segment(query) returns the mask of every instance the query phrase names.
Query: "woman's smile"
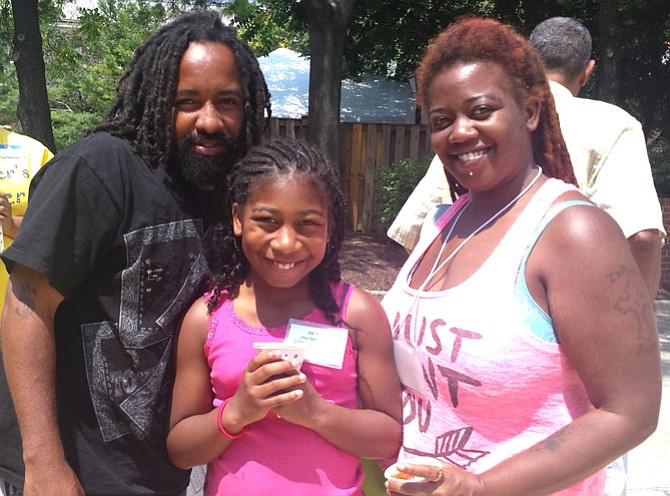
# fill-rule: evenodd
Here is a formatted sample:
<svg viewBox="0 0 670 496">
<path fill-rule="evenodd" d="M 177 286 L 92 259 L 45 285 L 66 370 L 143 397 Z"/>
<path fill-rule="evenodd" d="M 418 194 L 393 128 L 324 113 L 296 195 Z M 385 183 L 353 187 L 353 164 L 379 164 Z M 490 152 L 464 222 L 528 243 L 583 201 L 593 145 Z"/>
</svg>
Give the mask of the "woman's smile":
<svg viewBox="0 0 670 496">
<path fill-rule="evenodd" d="M 519 101 L 506 72 L 496 62 L 480 62 L 455 64 L 444 69 L 433 80 L 429 94 L 429 122 L 433 147 L 449 173 L 462 185 L 474 192 L 489 191 L 507 183 L 514 177 L 525 177 L 534 164 L 529 134 L 536 126 L 536 109 L 531 101 Z"/>
</svg>

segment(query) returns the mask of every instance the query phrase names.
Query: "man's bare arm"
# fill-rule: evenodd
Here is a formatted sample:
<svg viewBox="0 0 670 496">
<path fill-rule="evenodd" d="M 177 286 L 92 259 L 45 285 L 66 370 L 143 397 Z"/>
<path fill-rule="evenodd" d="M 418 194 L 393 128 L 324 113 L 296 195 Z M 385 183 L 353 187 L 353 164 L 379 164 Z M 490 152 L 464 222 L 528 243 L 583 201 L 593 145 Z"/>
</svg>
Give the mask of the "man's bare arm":
<svg viewBox="0 0 670 496">
<path fill-rule="evenodd" d="M 659 231 L 655 229 L 650 229 L 638 232 L 628 238 L 628 242 L 632 253 L 641 272 L 652 301 L 654 300 L 659 289 L 661 272 L 661 252 L 662 248 Z"/>
<path fill-rule="evenodd" d="M 24 495 L 84 495 L 83 491 L 76 477 L 66 461 L 59 433 L 56 411 L 54 314 L 63 297 L 53 288 L 42 274 L 22 266 L 14 265 L 8 285 L 0 332 L 4 365 L 22 437 L 25 470 Z"/>
</svg>

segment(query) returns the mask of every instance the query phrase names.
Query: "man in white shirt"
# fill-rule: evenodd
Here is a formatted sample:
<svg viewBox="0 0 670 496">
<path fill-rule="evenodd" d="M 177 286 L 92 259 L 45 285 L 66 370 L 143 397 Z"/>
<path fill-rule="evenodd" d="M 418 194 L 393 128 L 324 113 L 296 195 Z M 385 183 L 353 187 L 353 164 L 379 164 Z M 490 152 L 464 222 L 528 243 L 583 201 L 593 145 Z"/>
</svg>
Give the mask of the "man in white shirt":
<svg viewBox="0 0 670 496">
<path fill-rule="evenodd" d="M 591 58 L 591 35 L 582 24 L 572 18 L 554 17 L 539 24 L 530 36 L 530 41 L 537 49 L 546 66 L 546 73 L 556 104 L 562 131 L 580 188 L 592 201 L 610 214 L 621 227 L 644 278 L 652 301 L 659 288 L 661 250 L 665 235 L 661 209 L 653 181 L 644 137 L 640 123 L 623 109 L 605 102 L 576 97 L 588 80 L 595 66 L 595 61 Z M 443 168 L 436 156 L 427 173 L 404 205 L 387 234 L 409 251 L 415 246 L 421 224 L 428 211 L 437 203 L 452 203 Z"/>
</svg>

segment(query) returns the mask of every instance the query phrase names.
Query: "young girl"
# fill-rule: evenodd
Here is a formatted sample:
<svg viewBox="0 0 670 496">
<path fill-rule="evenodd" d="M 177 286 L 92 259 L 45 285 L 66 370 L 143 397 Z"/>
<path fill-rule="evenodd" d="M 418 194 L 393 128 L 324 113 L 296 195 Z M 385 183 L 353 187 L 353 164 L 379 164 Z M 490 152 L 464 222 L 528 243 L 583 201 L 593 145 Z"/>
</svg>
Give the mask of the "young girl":
<svg viewBox="0 0 670 496">
<path fill-rule="evenodd" d="M 194 304 L 184 318 L 177 345 L 177 373 L 174 385 L 168 449 L 172 462 L 183 468 L 209 463 L 205 495 L 360 495 L 363 475 L 358 458 L 394 458 L 401 444 L 401 394 L 394 364 L 390 329 L 385 315 L 376 298 L 341 281 L 337 256 L 344 236 L 345 208 L 335 168 L 316 148 L 299 141 L 282 141 L 252 149 L 231 172 L 228 204 L 231 208 L 232 228 L 220 228 L 213 244 L 212 268 L 215 273 L 213 290 Z M 303 365 L 284 359 L 275 351 L 256 352 L 253 343 L 283 342 L 288 337 L 310 342 Z M 289 326 L 289 318 L 300 321 Z"/>
</svg>

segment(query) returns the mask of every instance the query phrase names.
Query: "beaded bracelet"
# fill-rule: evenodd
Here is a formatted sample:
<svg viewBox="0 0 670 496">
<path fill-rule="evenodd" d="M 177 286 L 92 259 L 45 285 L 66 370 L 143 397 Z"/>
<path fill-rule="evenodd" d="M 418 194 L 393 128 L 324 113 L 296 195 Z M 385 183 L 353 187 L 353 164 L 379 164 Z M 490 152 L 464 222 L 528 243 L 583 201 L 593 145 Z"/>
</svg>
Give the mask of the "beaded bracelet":
<svg viewBox="0 0 670 496">
<path fill-rule="evenodd" d="M 238 434 L 232 434 L 226 430 L 222 423 L 222 419 L 223 411 L 225 407 L 231 398 L 228 398 L 218 407 L 217 412 L 217 425 L 219 430 L 221 434 L 231 439 L 237 439 L 243 436 L 248 429 L 248 425 L 244 427 Z"/>
</svg>

